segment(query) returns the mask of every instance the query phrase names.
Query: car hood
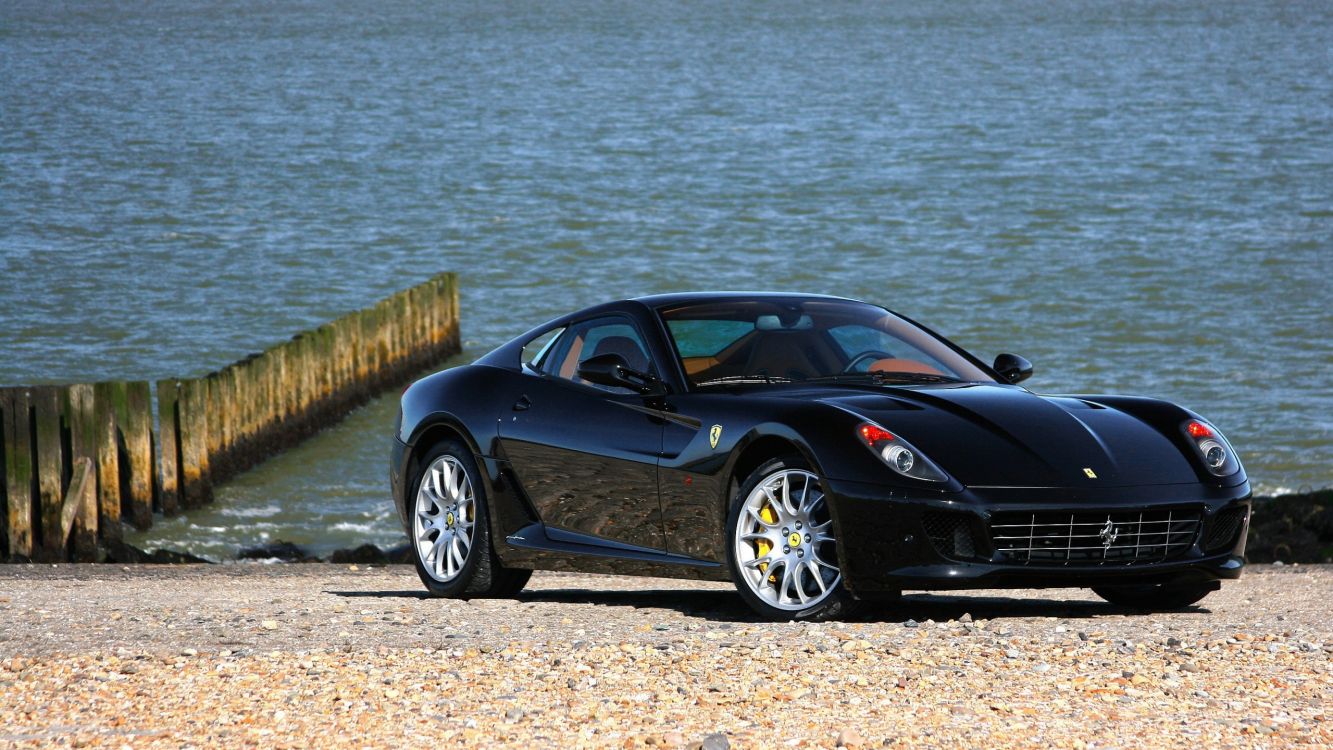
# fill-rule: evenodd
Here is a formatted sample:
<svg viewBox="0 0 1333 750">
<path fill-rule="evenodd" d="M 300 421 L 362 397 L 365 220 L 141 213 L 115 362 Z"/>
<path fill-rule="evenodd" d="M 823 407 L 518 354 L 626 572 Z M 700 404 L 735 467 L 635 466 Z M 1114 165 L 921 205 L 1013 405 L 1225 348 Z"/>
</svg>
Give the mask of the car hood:
<svg viewBox="0 0 1333 750">
<path fill-rule="evenodd" d="M 1017 386 L 978 384 L 845 391 L 821 394 L 817 399 L 872 420 L 907 440 L 962 483 L 974 487 L 1107 487 L 1198 482 L 1198 475 L 1180 447 L 1156 429 L 1125 412 L 1100 403 L 1073 397 L 1040 396 Z"/>
</svg>

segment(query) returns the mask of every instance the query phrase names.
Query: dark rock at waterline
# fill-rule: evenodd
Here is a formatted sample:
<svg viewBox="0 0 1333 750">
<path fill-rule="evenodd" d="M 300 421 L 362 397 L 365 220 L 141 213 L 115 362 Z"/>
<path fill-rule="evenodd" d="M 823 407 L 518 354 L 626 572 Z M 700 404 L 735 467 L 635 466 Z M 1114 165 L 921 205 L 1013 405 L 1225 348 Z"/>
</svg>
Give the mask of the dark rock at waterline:
<svg viewBox="0 0 1333 750">
<path fill-rule="evenodd" d="M 336 550 L 328 557 L 326 562 L 348 564 L 401 564 L 410 562 L 410 548 L 405 544 L 400 545 L 384 550 L 372 544 L 365 544 L 355 548 Z"/>
<path fill-rule="evenodd" d="M 284 562 L 319 562 L 318 558 L 310 554 L 294 543 L 281 540 L 243 549 L 237 555 L 238 560 L 276 560 Z"/>
<path fill-rule="evenodd" d="M 1253 563 L 1269 563 L 1277 561 L 1289 563 L 1325 563 L 1333 561 L 1333 489 L 1286 495 L 1273 498 L 1255 497 L 1246 549 L 1246 559 Z"/>
<path fill-rule="evenodd" d="M 104 541 L 102 545 L 102 551 L 105 556 L 103 562 L 125 564 L 210 564 L 211 561 L 186 553 L 168 549 L 157 549 L 150 553 L 126 543 L 119 541 Z"/>
<path fill-rule="evenodd" d="M 384 564 L 388 562 L 385 552 L 375 545 L 371 544 L 364 544 L 355 548 L 347 549 L 340 549 L 333 552 L 326 560 L 331 563 Z"/>
</svg>

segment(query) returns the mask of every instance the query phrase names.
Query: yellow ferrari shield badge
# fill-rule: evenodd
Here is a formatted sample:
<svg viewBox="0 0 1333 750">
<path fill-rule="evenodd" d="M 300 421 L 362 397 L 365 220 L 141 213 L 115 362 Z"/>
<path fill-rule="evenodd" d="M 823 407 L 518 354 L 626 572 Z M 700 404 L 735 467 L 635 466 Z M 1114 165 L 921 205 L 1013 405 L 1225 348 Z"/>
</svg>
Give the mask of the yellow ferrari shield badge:
<svg viewBox="0 0 1333 750">
<path fill-rule="evenodd" d="M 722 433 L 722 425 L 713 425 L 710 430 L 709 435 L 710 448 L 716 449 Z"/>
<path fill-rule="evenodd" d="M 1097 477 L 1093 469 L 1089 468 L 1084 468 L 1083 470 L 1086 476 L 1091 479 L 1096 479 Z"/>
</svg>

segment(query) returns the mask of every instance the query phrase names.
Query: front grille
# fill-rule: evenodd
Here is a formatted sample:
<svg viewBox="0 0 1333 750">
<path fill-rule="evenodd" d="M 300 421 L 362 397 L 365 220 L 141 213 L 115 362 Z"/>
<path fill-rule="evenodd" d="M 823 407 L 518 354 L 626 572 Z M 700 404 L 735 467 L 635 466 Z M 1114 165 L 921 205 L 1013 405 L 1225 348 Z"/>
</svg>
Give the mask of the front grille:
<svg viewBox="0 0 1333 750">
<path fill-rule="evenodd" d="M 1238 540 L 1239 533 L 1243 526 L 1248 509 L 1243 507 L 1228 509 L 1220 513 L 1209 523 L 1203 544 L 1205 552 L 1214 552 L 1234 546 Z"/>
<path fill-rule="evenodd" d="M 1160 562 L 1183 554 L 1192 546 L 1199 533 L 1201 514 L 1196 510 L 1176 509 L 1126 512 L 1066 511 L 1015 512 L 997 513 L 992 517 L 990 529 L 998 561 L 1039 565 L 1067 565 L 1140 564 Z"/>
<path fill-rule="evenodd" d="M 958 512 L 943 512 L 934 511 L 923 514 L 922 523 L 927 536 L 938 553 L 945 557 L 955 559 L 973 559 L 977 557 L 977 545 L 975 545 L 971 519 L 976 517 L 970 514 Z"/>
</svg>

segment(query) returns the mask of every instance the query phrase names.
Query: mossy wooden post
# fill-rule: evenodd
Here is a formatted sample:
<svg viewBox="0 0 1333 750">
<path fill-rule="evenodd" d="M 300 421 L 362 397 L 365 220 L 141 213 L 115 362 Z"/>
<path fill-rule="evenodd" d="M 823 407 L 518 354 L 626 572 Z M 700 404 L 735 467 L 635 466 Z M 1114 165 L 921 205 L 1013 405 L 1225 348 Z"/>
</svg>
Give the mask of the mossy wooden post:
<svg viewBox="0 0 1333 750">
<path fill-rule="evenodd" d="M 235 389 L 235 374 L 237 368 L 233 365 L 220 370 L 215 379 L 217 397 L 211 405 L 217 412 L 219 430 L 215 454 L 224 457 L 219 462 L 223 466 L 213 471 L 221 474 L 219 481 L 223 481 L 236 473 L 234 465 L 233 451 L 236 436 L 237 408 Z"/>
<path fill-rule="evenodd" d="M 320 391 L 319 398 L 321 406 L 326 409 L 331 405 L 335 395 L 336 381 L 335 344 L 333 327 L 325 323 L 317 329 L 318 355 L 318 372 L 320 380 Z"/>
<path fill-rule="evenodd" d="M 233 366 L 231 378 L 234 402 L 233 409 L 235 416 L 233 432 L 232 452 L 235 472 L 243 471 L 253 465 L 254 457 L 252 450 L 251 431 L 256 394 L 252 384 L 254 355 L 250 355 Z"/>
<path fill-rule="evenodd" d="M 170 379 L 156 382 L 158 403 L 159 425 L 156 459 L 156 487 L 157 505 L 165 516 L 174 516 L 180 511 L 179 486 L 180 446 L 179 442 L 178 391 L 178 381 Z"/>
<path fill-rule="evenodd" d="M 148 529 L 152 523 L 152 496 L 153 474 L 151 421 L 152 417 L 151 391 L 149 383 L 145 381 L 127 383 L 125 409 L 118 417 L 118 423 L 122 437 L 128 465 L 120 467 L 122 475 L 128 473 L 128 496 L 122 498 L 122 512 L 138 530 Z"/>
<path fill-rule="evenodd" d="M 30 559 L 33 554 L 34 541 L 33 530 L 33 511 L 34 507 L 33 488 L 34 464 L 30 429 L 31 411 L 31 392 L 27 389 L 18 388 L 7 391 L 4 400 L 3 434 L 5 443 L 6 529 L 8 558 L 12 560 Z"/>
<path fill-rule="evenodd" d="M 87 459 L 93 468 L 91 481 L 95 486 L 98 449 L 98 416 L 95 403 L 95 385 L 79 384 L 68 386 L 66 412 L 70 433 L 70 464 L 77 468 L 83 459 Z M 98 499 L 95 491 L 75 495 L 79 505 L 74 509 L 72 555 L 75 562 L 91 562 L 97 560 L 97 541 L 99 526 Z"/>
<path fill-rule="evenodd" d="M 127 384 L 123 382 L 103 382 L 95 385 L 97 451 L 96 455 L 99 534 L 103 540 L 119 541 L 121 537 L 121 476 L 119 426 L 118 415 L 125 411 L 127 398 Z"/>
<path fill-rule="evenodd" d="M 34 556 L 43 561 L 60 561 L 65 559 L 65 539 L 61 538 L 61 508 L 63 504 L 63 454 L 61 430 L 61 421 L 64 401 L 62 389 L 51 385 L 32 388 L 32 401 L 35 429 L 38 518 L 40 525 L 40 545 Z"/>
<path fill-rule="evenodd" d="M 309 331 L 301 335 L 299 341 L 301 389 L 301 420 L 308 426 L 313 418 L 313 406 L 317 398 L 317 364 L 315 354 L 314 331 Z"/>
<path fill-rule="evenodd" d="M 181 481 L 180 492 L 183 507 L 189 508 L 198 507 L 211 501 L 210 464 L 207 446 L 207 422 L 205 410 L 207 403 L 207 383 L 201 379 L 180 381 L 177 403 L 181 449 L 180 472 Z"/>
<path fill-rule="evenodd" d="M 226 451 L 226 444 L 228 432 L 224 375 L 223 371 L 215 371 L 204 378 L 205 397 L 204 416 L 207 427 L 207 453 L 209 460 L 211 480 L 220 482 L 230 475 L 229 466 L 229 457 Z"/>
</svg>

